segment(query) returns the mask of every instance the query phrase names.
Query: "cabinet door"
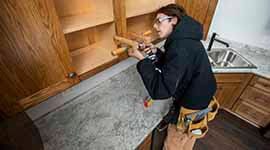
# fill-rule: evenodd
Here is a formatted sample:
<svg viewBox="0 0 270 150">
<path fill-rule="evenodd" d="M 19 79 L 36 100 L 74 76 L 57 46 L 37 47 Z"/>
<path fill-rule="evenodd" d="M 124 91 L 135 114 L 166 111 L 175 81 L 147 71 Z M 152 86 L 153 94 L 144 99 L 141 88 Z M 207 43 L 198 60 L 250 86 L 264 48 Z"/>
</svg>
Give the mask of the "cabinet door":
<svg viewBox="0 0 270 150">
<path fill-rule="evenodd" d="M 270 113 L 254 105 L 249 103 L 249 102 L 240 99 L 237 105 L 237 106 L 234 111 L 238 114 L 245 118 L 246 119 L 262 127 L 264 127 L 268 124 L 270 123 Z"/>
<path fill-rule="evenodd" d="M 265 92 L 270 93 L 270 80 L 262 77 L 256 76 L 252 79 L 252 80 L 250 84 L 252 86 Z"/>
<path fill-rule="evenodd" d="M 137 150 L 151 150 L 151 143 L 152 133 L 150 133 L 146 138 L 136 149 Z"/>
<path fill-rule="evenodd" d="M 257 107 L 261 109 L 269 112 L 270 114 L 270 109 L 269 111 L 270 105 L 270 93 L 265 92 L 257 88 L 250 86 L 248 86 L 243 93 L 242 92 L 241 99 L 242 99 Z"/>
<path fill-rule="evenodd" d="M 235 102 L 234 99 L 235 93 L 237 90 L 240 84 L 228 83 L 230 84 L 226 83 L 222 83 L 217 85 L 217 90 L 215 95 L 217 99 L 221 105 L 221 106 L 226 108 L 231 109 L 231 108 Z"/>
<path fill-rule="evenodd" d="M 52 0 L 0 0 L 0 7 L 1 11 L 0 16 L 0 69 L 0 110 L 2 116 L 11 116 L 18 112 L 35 104 L 39 103 L 43 100 L 67 87 L 71 86 L 75 81 L 67 78 L 69 73 L 73 72 L 66 42 L 60 26 Z"/>
<path fill-rule="evenodd" d="M 217 83 L 218 87 L 217 89 L 216 96 L 218 100 L 221 104 L 221 106 L 230 109 L 231 111 L 234 104 L 235 104 L 240 95 L 243 91 L 253 76 L 252 74 L 239 73 L 216 73 L 215 76 Z"/>
<path fill-rule="evenodd" d="M 186 10 L 188 15 L 192 17 L 203 25 L 204 39 L 206 39 L 209 29 L 211 23 L 216 7 L 218 0 L 176 0 L 177 3 L 183 6 Z"/>
</svg>

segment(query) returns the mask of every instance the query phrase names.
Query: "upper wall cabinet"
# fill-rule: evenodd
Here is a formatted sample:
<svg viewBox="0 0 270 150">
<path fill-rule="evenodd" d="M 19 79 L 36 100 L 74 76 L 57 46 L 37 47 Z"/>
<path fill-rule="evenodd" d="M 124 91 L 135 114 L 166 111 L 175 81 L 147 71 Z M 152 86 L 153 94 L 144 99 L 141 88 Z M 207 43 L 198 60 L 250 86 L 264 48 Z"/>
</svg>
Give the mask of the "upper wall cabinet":
<svg viewBox="0 0 270 150">
<path fill-rule="evenodd" d="M 0 7 L 1 11 L 0 16 L 0 69 L 0 111 L 2 116 L 5 117 L 11 116 L 24 109 L 41 102 L 43 100 L 65 88 L 69 87 L 75 83 L 75 79 L 70 79 L 69 76 L 74 77 L 73 71 L 74 72 L 65 39 L 56 15 L 52 0 L 0 0 Z"/>
<path fill-rule="evenodd" d="M 153 28 L 154 11 L 161 7 L 170 3 L 175 3 L 175 0 L 11 0 L 0 0 L 0 7 L 1 11 L 0 16 L 0 75 L 0 115 L 5 117 L 13 115 L 22 110 L 30 107 L 41 102 L 51 96 L 79 82 L 79 79 L 85 79 L 101 71 L 126 58 L 126 55 L 120 56 L 112 56 L 111 51 L 119 47 L 112 38 L 116 35 L 130 38 L 135 35 L 138 37 L 147 31 L 152 30 L 152 34 L 148 35 L 150 40 L 153 41 L 158 37 Z M 217 0 L 196 0 L 183 1 L 179 0 L 178 2 L 185 6 L 190 14 L 204 24 L 205 32 L 206 36 Z"/>
<path fill-rule="evenodd" d="M 77 74 L 83 79 L 95 73 L 102 68 L 101 67 L 105 65 L 110 65 L 118 61 L 117 57 L 111 55 L 111 50 L 115 49 L 117 48 L 113 40 L 113 36 L 116 34 L 115 29 L 113 5 L 113 0 L 54 0 L 56 11 L 62 26 L 62 30 L 65 36 L 72 61 L 72 65 L 73 65 Z"/>
<path fill-rule="evenodd" d="M 204 40 L 208 37 L 207 36 L 212 19 L 218 2 L 218 0 L 176 0 L 177 3 L 183 6 L 186 10 L 188 15 L 192 17 L 203 25 L 203 38 Z"/>
</svg>

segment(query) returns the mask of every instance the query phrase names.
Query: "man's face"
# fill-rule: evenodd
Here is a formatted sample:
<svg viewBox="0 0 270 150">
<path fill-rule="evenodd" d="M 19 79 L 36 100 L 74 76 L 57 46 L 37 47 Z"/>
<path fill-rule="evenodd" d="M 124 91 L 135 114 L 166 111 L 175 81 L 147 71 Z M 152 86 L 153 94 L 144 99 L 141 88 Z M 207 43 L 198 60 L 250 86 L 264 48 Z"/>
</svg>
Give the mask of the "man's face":
<svg viewBox="0 0 270 150">
<path fill-rule="evenodd" d="M 160 38 L 166 38 L 171 34 L 173 30 L 173 26 L 175 25 L 177 21 L 176 17 L 174 17 L 168 16 L 162 13 L 158 13 L 155 19 L 153 27 L 154 27 L 158 34 Z"/>
</svg>

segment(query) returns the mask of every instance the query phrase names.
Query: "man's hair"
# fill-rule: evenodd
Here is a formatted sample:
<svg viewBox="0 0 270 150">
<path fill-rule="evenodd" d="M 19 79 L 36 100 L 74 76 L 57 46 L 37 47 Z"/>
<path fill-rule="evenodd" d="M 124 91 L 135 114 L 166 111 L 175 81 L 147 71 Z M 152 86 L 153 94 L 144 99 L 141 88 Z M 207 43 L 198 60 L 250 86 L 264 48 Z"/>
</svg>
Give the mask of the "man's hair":
<svg viewBox="0 0 270 150">
<path fill-rule="evenodd" d="M 182 17 L 186 15 L 186 11 L 185 10 L 182 6 L 175 4 L 169 4 L 160 8 L 155 12 L 155 16 L 157 16 L 157 14 L 162 13 L 168 16 L 177 17 L 178 20 L 177 25 L 179 22 L 182 18 Z"/>
</svg>

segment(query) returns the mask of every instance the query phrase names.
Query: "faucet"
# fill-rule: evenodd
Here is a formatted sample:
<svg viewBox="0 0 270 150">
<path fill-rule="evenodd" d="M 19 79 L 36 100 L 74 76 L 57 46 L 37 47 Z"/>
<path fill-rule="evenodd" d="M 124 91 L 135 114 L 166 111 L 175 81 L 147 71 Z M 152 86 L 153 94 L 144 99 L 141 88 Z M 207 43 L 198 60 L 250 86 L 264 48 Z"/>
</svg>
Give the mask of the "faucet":
<svg viewBox="0 0 270 150">
<path fill-rule="evenodd" d="M 210 42 L 208 46 L 207 51 L 210 51 L 212 47 L 214 41 L 218 42 L 225 45 L 227 47 L 229 47 L 229 44 L 228 43 L 223 41 L 216 38 L 216 34 L 217 36 L 218 34 L 214 32 L 211 37 Z"/>
</svg>

